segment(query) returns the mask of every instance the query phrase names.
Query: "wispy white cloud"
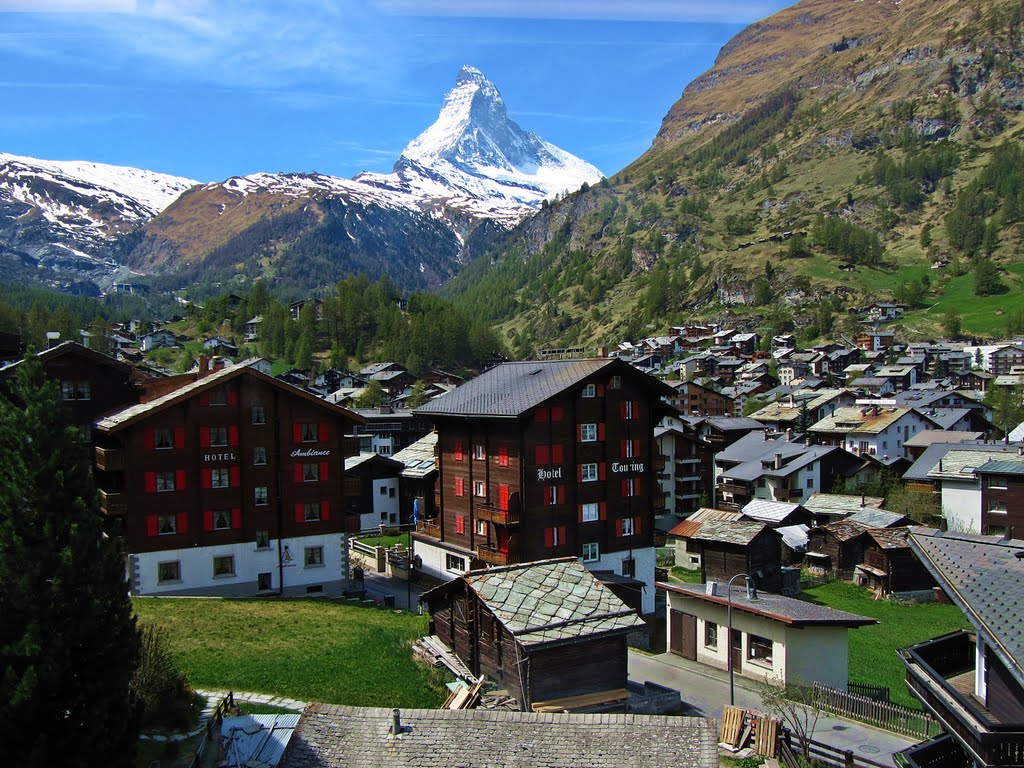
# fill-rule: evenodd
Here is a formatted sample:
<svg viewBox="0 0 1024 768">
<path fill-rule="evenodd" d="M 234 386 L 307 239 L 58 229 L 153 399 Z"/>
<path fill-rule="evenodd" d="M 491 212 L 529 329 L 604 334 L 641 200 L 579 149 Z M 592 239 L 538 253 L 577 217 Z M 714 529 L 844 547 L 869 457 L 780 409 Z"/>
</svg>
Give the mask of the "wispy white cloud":
<svg viewBox="0 0 1024 768">
<path fill-rule="evenodd" d="M 497 0 L 375 0 L 378 7 L 389 13 L 417 16 L 445 16 L 497 18 L 581 20 L 696 22 L 746 23 L 763 17 L 789 4 L 778 0 Z"/>
</svg>

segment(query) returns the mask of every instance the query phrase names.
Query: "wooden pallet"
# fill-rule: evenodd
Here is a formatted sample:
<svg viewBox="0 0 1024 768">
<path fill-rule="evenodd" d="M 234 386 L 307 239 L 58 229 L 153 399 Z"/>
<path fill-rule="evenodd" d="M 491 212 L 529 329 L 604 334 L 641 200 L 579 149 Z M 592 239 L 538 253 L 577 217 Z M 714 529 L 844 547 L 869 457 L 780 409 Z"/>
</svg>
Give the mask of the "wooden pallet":
<svg viewBox="0 0 1024 768">
<path fill-rule="evenodd" d="M 602 692 L 566 697 L 558 699 L 536 702 L 531 705 L 532 711 L 537 712 L 550 713 L 569 712 L 580 709 L 629 699 L 629 692 L 625 689 L 614 689 Z"/>
<path fill-rule="evenodd" d="M 781 721 L 762 714 L 757 716 L 756 723 L 756 736 L 754 747 L 756 754 L 775 759 L 776 755 Z"/>
<path fill-rule="evenodd" d="M 742 742 L 741 737 L 743 730 L 745 718 L 745 711 L 739 708 L 731 706 L 724 706 L 719 741 L 722 746 L 734 751 L 740 749 Z"/>
</svg>

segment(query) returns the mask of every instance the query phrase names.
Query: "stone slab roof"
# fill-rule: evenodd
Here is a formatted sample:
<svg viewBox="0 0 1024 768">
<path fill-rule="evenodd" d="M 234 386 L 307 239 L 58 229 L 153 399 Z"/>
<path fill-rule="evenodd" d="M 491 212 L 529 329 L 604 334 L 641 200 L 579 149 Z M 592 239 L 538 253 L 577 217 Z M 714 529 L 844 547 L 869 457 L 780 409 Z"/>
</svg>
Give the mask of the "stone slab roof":
<svg viewBox="0 0 1024 768">
<path fill-rule="evenodd" d="M 391 734 L 392 710 L 313 704 L 306 708 L 281 764 L 281 768 L 525 768 L 543 767 L 574 768 L 621 768 L 625 766 L 673 766 L 677 768 L 718 768 L 717 725 L 706 718 L 612 714 L 544 714 L 480 710 L 400 710 L 402 730 L 397 737 Z"/>
<path fill-rule="evenodd" d="M 430 432 L 425 436 L 393 455 L 392 458 L 404 464 L 405 468 L 400 475 L 407 478 L 424 478 L 437 470 L 436 463 L 435 449 L 438 437 L 437 432 Z"/>
<path fill-rule="evenodd" d="M 924 448 L 934 444 L 953 444 L 971 440 L 978 440 L 984 437 L 984 433 L 978 432 L 935 430 L 923 430 L 904 442 L 905 446 L 910 448 L 919 447 Z"/>
<path fill-rule="evenodd" d="M 853 495 L 821 493 L 819 492 L 812 495 L 807 501 L 803 502 L 803 506 L 814 514 L 824 514 L 840 516 L 845 516 L 861 511 L 866 507 L 879 508 L 885 503 L 885 498 Z"/>
<path fill-rule="evenodd" d="M 800 508 L 799 504 L 756 499 L 747 503 L 741 510 L 744 517 L 756 521 L 766 523 L 781 522 L 788 516 Z"/>
<path fill-rule="evenodd" d="M 744 520 L 709 520 L 702 523 L 698 531 L 690 537 L 695 540 L 741 545 L 747 545 L 765 530 L 771 530 L 764 524 L 759 522 Z"/>
<path fill-rule="evenodd" d="M 911 527 L 909 541 L 912 549 L 954 602 L 962 609 L 1019 684 L 1024 683 L 1024 608 L 1024 540 L 954 532 L 941 532 L 931 528 Z"/>
<path fill-rule="evenodd" d="M 734 511 L 709 508 L 701 508 L 670 530 L 667 535 L 683 538 L 687 538 L 693 536 L 704 522 L 710 520 L 739 520 L 741 513 Z"/>
<path fill-rule="evenodd" d="M 880 509 L 871 508 L 858 511 L 845 519 L 845 522 L 863 525 L 869 528 L 890 528 L 909 523 L 909 518 L 904 515 L 899 514 Z"/>
<path fill-rule="evenodd" d="M 876 415 L 874 406 L 850 406 L 839 408 L 831 415 L 814 424 L 810 429 L 815 432 L 846 434 L 878 434 L 910 412 L 909 408 L 880 406 Z"/>
<path fill-rule="evenodd" d="M 965 442 L 961 444 L 946 444 L 938 443 L 930 445 L 904 474 L 903 479 L 907 481 L 934 481 L 941 478 L 938 465 L 942 462 L 942 471 L 946 471 L 946 456 L 953 451 L 965 451 L 976 452 L 978 463 L 974 466 L 979 466 L 990 460 L 1016 457 L 1021 443 L 1012 443 L 1008 444 L 1000 443 Z M 1001 456 L 997 454 L 1006 454 Z"/>
</svg>

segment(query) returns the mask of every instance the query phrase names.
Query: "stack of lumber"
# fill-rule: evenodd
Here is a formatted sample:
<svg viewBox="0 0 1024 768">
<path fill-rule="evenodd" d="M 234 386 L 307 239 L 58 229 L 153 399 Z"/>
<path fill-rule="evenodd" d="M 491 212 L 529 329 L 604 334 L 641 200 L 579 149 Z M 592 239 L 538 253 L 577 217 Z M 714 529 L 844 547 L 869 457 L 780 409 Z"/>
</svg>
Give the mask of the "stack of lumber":
<svg viewBox="0 0 1024 768">
<path fill-rule="evenodd" d="M 434 667 L 444 666 L 458 678 L 470 683 L 476 683 L 477 679 L 457 656 L 435 635 L 423 637 L 414 642 L 413 651 L 427 663 Z"/>
<path fill-rule="evenodd" d="M 481 681 L 470 687 L 464 685 L 460 686 L 449 695 L 443 706 L 444 709 L 454 710 L 475 708 L 479 701 L 483 682 Z"/>
<path fill-rule="evenodd" d="M 779 720 L 757 712 L 744 710 L 736 707 L 724 706 L 720 730 L 719 746 L 731 752 L 737 752 L 748 747 L 752 748 L 755 754 L 775 758 L 781 725 Z"/>
<path fill-rule="evenodd" d="M 627 700 L 630 695 L 627 689 L 615 689 L 596 693 L 580 695 L 533 703 L 531 707 L 532 711 L 543 713 L 556 713 L 577 711 L 591 707 Z"/>
</svg>

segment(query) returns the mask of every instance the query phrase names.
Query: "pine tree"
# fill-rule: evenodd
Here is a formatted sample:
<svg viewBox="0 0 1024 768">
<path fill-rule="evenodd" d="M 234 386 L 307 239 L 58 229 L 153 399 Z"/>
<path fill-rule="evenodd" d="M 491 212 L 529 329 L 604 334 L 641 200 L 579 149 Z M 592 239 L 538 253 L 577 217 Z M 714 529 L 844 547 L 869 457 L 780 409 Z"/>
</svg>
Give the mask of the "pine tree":
<svg viewBox="0 0 1024 768">
<path fill-rule="evenodd" d="M 0 396 L 0 614 L 0 718 L 3 724 L 5 761 L 21 766 L 132 766 L 137 736 L 137 711 L 129 694 L 129 682 L 137 660 L 139 640 L 125 581 L 122 557 L 104 531 L 90 465 L 79 431 L 68 423 L 56 383 L 46 381 L 38 360 L 32 355 L 20 365 L 8 398 Z"/>
</svg>

